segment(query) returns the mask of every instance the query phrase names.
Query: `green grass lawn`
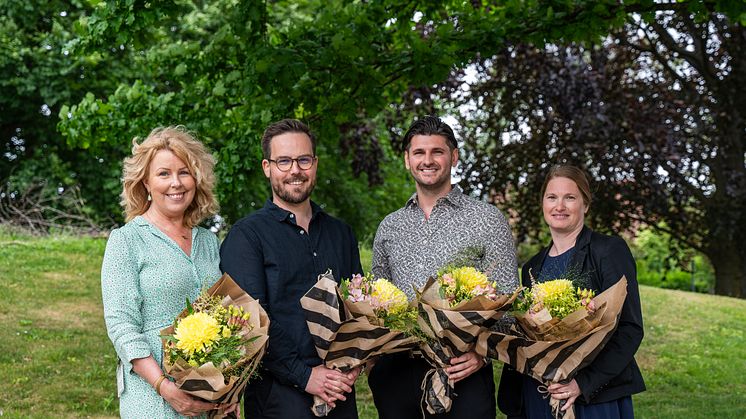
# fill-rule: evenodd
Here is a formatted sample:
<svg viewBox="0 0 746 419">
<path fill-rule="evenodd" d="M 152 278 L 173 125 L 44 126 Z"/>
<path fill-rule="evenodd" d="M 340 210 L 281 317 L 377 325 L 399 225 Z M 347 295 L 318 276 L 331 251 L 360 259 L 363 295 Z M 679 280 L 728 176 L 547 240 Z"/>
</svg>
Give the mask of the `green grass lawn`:
<svg viewBox="0 0 746 419">
<path fill-rule="evenodd" d="M 0 231 L 0 363 L 0 416 L 9 418 L 30 417 L 117 417 L 114 351 L 106 335 L 102 315 L 99 275 L 105 239 L 71 237 L 28 238 Z M 646 287 L 641 287 L 646 336 L 637 357 L 648 386 L 648 391 L 634 398 L 638 418 L 746 418 L 746 301 L 729 298 Z M 377 417 L 364 379 L 358 383 L 358 404 L 361 418 Z M 364 266 L 369 266 L 370 252 L 363 250 Z"/>
</svg>

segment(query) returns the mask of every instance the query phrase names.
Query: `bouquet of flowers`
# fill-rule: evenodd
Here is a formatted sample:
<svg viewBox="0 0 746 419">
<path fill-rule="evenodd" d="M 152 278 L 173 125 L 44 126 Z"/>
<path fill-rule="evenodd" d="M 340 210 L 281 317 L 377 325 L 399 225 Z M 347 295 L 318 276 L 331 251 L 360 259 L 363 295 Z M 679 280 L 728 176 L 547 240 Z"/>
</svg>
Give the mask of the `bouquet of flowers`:
<svg viewBox="0 0 746 419">
<path fill-rule="evenodd" d="M 546 341 L 553 340 L 562 340 L 568 336 L 573 336 L 590 330 L 597 325 L 601 317 L 597 312 L 593 298 L 596 294 L 592 290 L 574 286 L 572 281 L 568 279 L 556 279 L 544 282 L 537 283 L 532 280 L 532 286 L 528 289 L 524 289 L 513 305 L 513 313 L 527 335 L 533 339 Z"/>
<path fill-rule="evenodd" d="M 451 307 L 458 306 L 461 302 L 469 301 L 476 297 L 483 296 L 492 301 L 497 299 L 496 285 L 494 281 L 489 281 L 487 275 L 470 266 L 464 266 L 458 267 L 451 265 L 438 271 L 437 281 L 440 286 L 439 292 L 441 297 L 449 301 Z"/>
<path fill-rule="evenodd" d="M 467 266 L 457 263 L 453 263 L 439 270 L 436 277 L 429 278 L 423 288 L 417 291 L 420 327 L 430 340 L 422 344 L 421 349 L 424 357 L 433 365 L 433 369 L 426 375 L 423 385 L 427 411 L 432 414 L 448 412 L 452 406 L 453 384 L 443 369 L 449 366 L 451 358 L 460 356 L 474 349 L 479 335 L 495 325 L 507 310 L 518 294 L 518 289 L 512 294 L 498 294 L 494 282 L 488 280 L 488 276 L 472 266 Z"/>
<path fill-rule="evenodd" d="M 405 293 L 386 279 L 382 278 L 377 279 L 370 273 L 364 276 L 358 273 L 349 279 L 342 280 L 339 287 L 343 299 L 354 314 L 362 314 L 367 316 L 369 321 L 392 330 L 401 332 L 408 336 L 423 336 L 417 324 L 417 310 L 415 306 L 410 304 Z M 374 315 L 370 316 L 370 309 Z"/>
<path fill-rule="evenodd" d="M 517 325 L 513 325 L 509 331 L 491 330 L 479 336 L 475 351 L 480 355 L 492 357 L 512 366 L 520 373 L 528 375 L 548 386 L 554 382 L 566 382 L 572 379 L 577 371 L 591 363 L 615 331 L 621 309 L 626 297 L 627 280 L 623 276 L 616 284 L 594 297 L 591 291 L 573 287 L 569 280 L 557 280 L 533 285 L 530 290 L 524 290 L 519 300 L 514 304 Z M 549 399 L 556 417 L 560 416 L 562 404 L 558 400 Z M 575 418 L 573 410 L 569 408 L 564 414 L 565 419 Z"/>
<path fill-rule="evenodd" d="M 307 324 L 320 358 L 324 360 L 325 366 L 345 372 L 362 365 L 380 355 L 408 350 L 415 347 L 419 344 L 422 334 L 417 325 L 417 310 L 407 302 L 406 294 L 384 279 L 376 279 L 371 275 L 356 275 L 352 278 L 343 280 L 338 286 L 331 272 L 319 276 L 318 281 L 304 296 L 300 301 L 306 315 Z M 314 404 L 311 409 L 316 416 L 326 416 L 332 410 L 322 399 L 315 397 Z"/>
<path fill-rule="evenodd" d="M 216 284 L 192 302 L 187 301 L 185 310 L 176 317 L 172 326 L 161 331 L 164 350 L 163 362 L 166 374 L 174 378 L 177 386 L 182 390 L 194 396 L 213 403 L 238 403 L 249 379 L 256 369 L 264 352 L 268 338 L 269 318 L 259 303 L 243 291 L 228 275 L 224 274 Z M 224 417 L 221 411 L 210 412 L 210 417 Z"/>
<path fill-rule="evenodd" d="M 221 304 L 221 297 L 202 294 L 192 303 L 187 300 L 187 316 L 176 320 L 174 324 L 175 334 L 162 337 L 169 343 L 164 348 L 164 353 L 171 365 L 181 358 L 194 368 L 210 362 L 225 373 L 238 368 L 237 363 L 245 353 L 244 346 L 247 342 L 247 336 L 253 328 L 249 323 L 250 313 L 246 313 L 243 308 L 231 304 L 225 307 Z"/>
</svg>

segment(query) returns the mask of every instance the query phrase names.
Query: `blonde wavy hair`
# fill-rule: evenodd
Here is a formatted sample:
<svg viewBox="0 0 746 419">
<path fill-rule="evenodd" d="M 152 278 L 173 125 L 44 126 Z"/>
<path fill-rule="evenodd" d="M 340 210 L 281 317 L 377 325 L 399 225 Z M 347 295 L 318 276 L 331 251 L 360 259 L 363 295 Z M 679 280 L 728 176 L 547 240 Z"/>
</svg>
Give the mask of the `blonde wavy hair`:
<svg viewBox="0 0 746 419">
<path fill-rule="evenodd" d="M 147 199 L 148 193 L 144 183 L 148 176 L 149 167 L 156 153 L 161 150 L 169 150 L 186 164 L 195 180 L 196 186 L 195 196 L 192 202 L 185 211 L 184 218 L 184 225 L 189 228 L 193 227 L 206 218 L 217 213 L 219 207 L 213 192 L 215 181 L 214 168 L 215 160 L 202 143 L 183 126 L 156 127 L 139 145 L 137 136 L 132 141 L 132 155 L 124 159 L 123 168 L 121 203 L 124 209 L 125 220 L 129 221 L 137 216 L 145 213 L 151 204 Z"/>
</svg>

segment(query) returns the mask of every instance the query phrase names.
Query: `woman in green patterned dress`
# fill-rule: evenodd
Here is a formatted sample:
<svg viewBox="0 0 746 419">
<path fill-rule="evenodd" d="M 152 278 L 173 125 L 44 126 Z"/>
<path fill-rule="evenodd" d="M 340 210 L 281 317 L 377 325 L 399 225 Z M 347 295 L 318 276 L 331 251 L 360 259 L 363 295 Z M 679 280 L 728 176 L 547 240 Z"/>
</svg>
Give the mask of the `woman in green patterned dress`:
<svg viewBox="0 0 746 419">
<path fill-rule="evenodd" d="M 102 289 L 105 319 L 108 333 L 118 356 L 117 379 L 121 418 L 171 418 L 200 415 L 219 406 L 199 400 L 181 391 L 165 377 L 162 368 L 162 345 L 159 334 L 183 310 L 186 298 L 194 301 L 202 287 L 210 287 L 220 277 L 218 241 L 215 234 L 197 225 L 204 219 L 216 213 L 218 206 L 213 194 L 214 178 L 214 160 L 202 144 L 182 127 L 156 128 L 140 145 L 133 139 L 132 155 L 124 160 L 122 203 L 127 224 L 112 231 L 107 244 L 102 267 Z"/>
</svg>

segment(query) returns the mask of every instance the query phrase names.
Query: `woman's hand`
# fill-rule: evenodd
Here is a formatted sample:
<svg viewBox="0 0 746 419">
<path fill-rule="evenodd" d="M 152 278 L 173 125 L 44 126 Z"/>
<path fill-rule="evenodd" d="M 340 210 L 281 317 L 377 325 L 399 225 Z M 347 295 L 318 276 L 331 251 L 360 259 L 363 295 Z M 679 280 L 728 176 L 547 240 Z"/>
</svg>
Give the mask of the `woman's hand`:
<svg viewBox="0 0 746 419">
<path fill-rule="evenodd" d="M 559 400 L 565 400 L 566 402 L 561 410 L 565 411 L 570 408 L 581 394 L 579 387 L 575 379 L 567 384 L 551 384 L 547 389 L 552 398 Z"/>
<path fill-rule="evenodd" d="M 227 408 L 232 405 L 222 405 L 206 402 L 195 398 L 181 390 L 170 380 L 164 380 L 160 388 L 162 397 L 180 414 L 186 416 L 197 416 L 208 411 L 220 408 Z"/>
</svg>

